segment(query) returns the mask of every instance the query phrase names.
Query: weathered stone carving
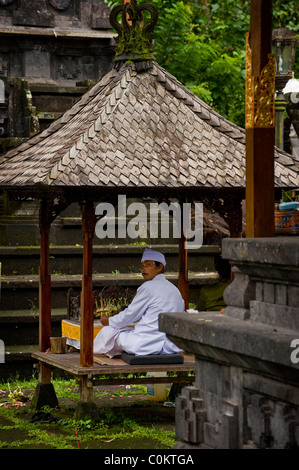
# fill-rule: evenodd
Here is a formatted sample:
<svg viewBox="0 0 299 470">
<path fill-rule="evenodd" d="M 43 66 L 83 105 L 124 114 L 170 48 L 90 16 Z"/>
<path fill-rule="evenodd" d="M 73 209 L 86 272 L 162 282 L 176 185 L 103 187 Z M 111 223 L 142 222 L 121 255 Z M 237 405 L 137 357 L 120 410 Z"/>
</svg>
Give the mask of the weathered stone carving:
<svg viewBox="0 0 299 470">
<path fill-rule="evenodd" d="M 295 404 L 269 396 L 253 391 L 246 391 L 244 413 L 245 430 L 248 440 L 252 446 L 259 448 L 276 448 L 278 447 L 287 449 L 294 448 L 298 448 L 299 418 L 299 411 Z M 281 385 L 280 394 L 284 393 L 286 397 L 290 395 L 289 389 L 286 385 Z M 277 386 L 273 383 L 273 395 L 278 394 Z"/>
<path fill-rule="evenodd" d="M 19 6 L 18 10 L 14 11 L 12 19 L 13 24 L 18 25 L 52 27 L 54 27 L 54 16 L 48 11 L 47 7 L 46 0 L 19 0 Z"/>
<path fill-rule="evenodd" d="M 66 57 L 64 56 L 62 61 L 62 58 L 58 58 L 60 59 L 56 74 L 57 79 L 62 78 L 65 80 L 78 80 L 82 77 L 80 77 L 81 69 L 79 66 L 79 62 L 78 60 L 74 60 L 70 57 Z"/>
<path fill-rule="evenodd" d="M 226 315 L 236 317 L 244 320 L 249 319 L 250 315 L 250 311 L 249 304 L 251 299 L 255 298 L 255 282 L 249 279 L 248 275 L 242 273 L 237 267 L 233 267 L 232 270 L 234 274 L 234 279 L 232 283 L 225 289 L 223 297 L 225 302 L 228 307 L 226 307 L 225 312 Z"/>
<path fill-rule="evenodd" d="M 96 29 L 111 29 L 111 25 L 109 20 L 110 10 L 108 6 L 104 3 L 101 3 L 97 2 L 95 3 L 91 3 L 91 28 Z"/>
<path fill-rule="evenodd" d="M 67 318 L 74 321 L 80 321 L 80 295 L 75 293 L 75 291 L 71 288 L 70 288 L 67 293 Z"/>
<path fill-rule="evenodd" d="M 58 10 L 66 10 L 69 6 L 71 4 L 71 0 L 48 0 L 50 5 L 54 8 Z"/>
<path fill-rule="evenodd" d="M 183 388 L 181 396 L 176 398 L 176 434 L 178 439 L 196 444 L 203 442 L 203 427 L 206 416 L 203 400 L 200 396 L 200 390 L 193 386 Z"/>
<path fill-rule="evenodd" d="M 181 413 L 178 418 L 186 423 L 175 421 L 179 431 L 179 437 L 188 447 L 188 443 L 201 447 L 230 449 L 247 448 L 260 448 L 283 449 L 299 447 L 299 380 L 296 348 L 299 335 L 299 272 L 298 268 L 299 252 L 298 236 L 268 238 L 224 239 L 222 243 L 222 255 L 238 268 L 236 277 L 225 297 L 229 304 L 224 313 L 204 312 L 197 314 L 180 314 L 162 313 L 159 318 L 159 329 L 164 332 L 183 349 L 195 353 L 196 372 L 194 385 L 201 391 L 197 394 L 203 400 L 206 416 L 203 425 L 203 441 L 194 444 L 194 438 L 183 430 L 188 424 L 188 414 Z M 192 397 L 185 395 L 184 410 L 192 409 Z"/>
</svg>

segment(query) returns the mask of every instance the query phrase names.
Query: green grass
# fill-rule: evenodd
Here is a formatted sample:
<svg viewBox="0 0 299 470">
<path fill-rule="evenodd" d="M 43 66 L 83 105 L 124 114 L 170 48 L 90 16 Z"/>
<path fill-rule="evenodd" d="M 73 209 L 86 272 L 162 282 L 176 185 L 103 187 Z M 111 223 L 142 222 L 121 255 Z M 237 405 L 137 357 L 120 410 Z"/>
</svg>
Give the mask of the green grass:
<svg viewBox="0 0 299 470">
<path fill-rule="evenodd" d="M 13 404 L 14 391 L 21 391 L 30 399 L 38 382 L 37 378 L 33 377 L 28 380 L 18 380 L 18 378 L 0 383 L 0 404 L 9 403 L 8 407 L 0 406 L 0 449 L 12 448 L 35 449 L 43 448 L 56 449 L 97 448 L 117 448 L 121 449 L 132 448 L 146 448 L 142 445 L 153 445 L 153 448 L 172 448 L 175 443 L 175 430 L 169 430 L 163 427 L 163 419 L 155 413 L 155 404 L 143 405 L 145 409 L 150 405 L 154 409 L 144 417 L 140 414 L 134 414 L 134 418 L 130 417 L 129 407 L 126 408 L 126 395 L 135 396 L 146 394 L 146 388 L 141 385 L 132 386 L 128 389 L 116 390 L 112 392 L 95 390 L 94 397 L 123 397 L 124 404 L 121 408 L 105 406 L 100 408 L 99 418 L 96 422 L 89 419 L 83 420 L 74 420 L 75 407 L 79 399 L 79 387 L 75 379 L 64 379 L 58 378 L 52 380 L 58 400 L 67 398 L 72 403 L 56 410 L 44 409 L 60 419 L 54 423 L 31 423 L 30 419 L 34 413 L 30 408 L 30 401 L 23 406 L 18 407 Z M 142 403 L 136 401 L 135 407 L 142 407 Z M 12 393 L 9 399 L 8 392 Z"/>
</svg>

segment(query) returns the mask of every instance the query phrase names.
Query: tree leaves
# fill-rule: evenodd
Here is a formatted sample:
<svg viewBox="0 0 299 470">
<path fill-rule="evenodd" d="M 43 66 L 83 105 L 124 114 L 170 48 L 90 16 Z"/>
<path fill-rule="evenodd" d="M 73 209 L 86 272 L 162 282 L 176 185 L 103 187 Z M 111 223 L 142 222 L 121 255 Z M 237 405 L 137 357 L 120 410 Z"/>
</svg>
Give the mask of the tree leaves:
<svg viewBox="0 0 299 470">
<path fill-rule="evenodd" d="M 159 20 L 155 30 L 155 54 L 157 62 L 172 74 L 195 94 L 222 115 L 243 128 L 245 124 L 245 39 L 250 23 L 250 0 L 239 2 L 235 0 L 140 0 L 140 3 L 150 3 L 157 7 L 159 12 Z M 273 28 L 279 27 L 279 23 L 298 34 L 299 30 L 298 11 L 298 0 L 273 0 Z M 120 0 L 104 0 L 111 6 L 121 3 Z M 299 62 L 298 57 L 294 68 L 295 76 L 299 75 Z"/>
</svg>

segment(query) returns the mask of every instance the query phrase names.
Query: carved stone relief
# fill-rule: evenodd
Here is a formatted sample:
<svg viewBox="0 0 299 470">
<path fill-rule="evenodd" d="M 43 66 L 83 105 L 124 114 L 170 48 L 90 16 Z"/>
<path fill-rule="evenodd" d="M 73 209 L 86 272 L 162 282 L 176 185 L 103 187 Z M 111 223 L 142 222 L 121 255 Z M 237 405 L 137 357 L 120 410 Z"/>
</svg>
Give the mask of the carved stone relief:
<svg viewBox="0 0 299 470">
<path fill-rule="evenodd" d="M 96 29 L 111 29 L 111 25 L 109 20 L 110 10 L 108 6 L 103 2 L 100 3 L 98 2 L 94 3 L 91 3 L 91 28 Z"/>
<path fill-rule="evenodd" d="M 7 54 L 2 54 L 4 55 L 0 55 L 0 76 L 7 76 L 8 74 L 8 61 L 6 55 Z"/>
<path fill-rule="evenodd" d="M 12 21 L 14 25 L 54 27 L 54 16 L 48 11 L 47 7 L 46 0 L 19 0 L 19 6 L 18 10 L 14 11 L 13 14 Z"/>
<path fill-rule="evenodd" d="M 247 435 L 254 445 L 260 448 L 298 448 L 299 416 L 298 408 L 288 403 L 270 398 L 257 393 L 249 393 L 246 401 L 247 405 L 245 412 L 245 420 L 247 428 Z"/>
<path fill-rule="evenodd" d="M 70 57 L 63 57 L 63 60 L 60 61 L 57 66 L 56 76 L 55 78 L 59 80 L 59 79 L 70 80 L 80 80 L 81 78 L 81 68 L 78 59 L 74 61 L 74 58 Z"/>
<path fill-rule="evenodd" d="M 186 442 L 190 442 L 194 444 L 202 443 L 204 439 L 203 427 L 206 419 L 206 412 L 203 400 L 200 395 L 200 390 L 193 386 L 183 387 L 182 395 L 176 399 L 176 423 L 179 423 L 176 427 L 176 433 L 178 438 Z"/>
<path fill-rule="evenodd" d="M 71 0 L 48 0 L 50 5 L 54 8 L 61 11 L 65 10 L 70 6 L 71 2 Z"/>
</svg>

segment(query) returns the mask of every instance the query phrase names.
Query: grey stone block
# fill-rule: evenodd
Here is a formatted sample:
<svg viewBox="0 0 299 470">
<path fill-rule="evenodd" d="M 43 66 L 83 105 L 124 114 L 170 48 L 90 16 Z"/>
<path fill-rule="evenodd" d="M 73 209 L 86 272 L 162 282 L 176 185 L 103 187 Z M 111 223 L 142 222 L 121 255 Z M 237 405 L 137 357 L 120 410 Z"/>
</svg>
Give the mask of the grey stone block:
<svg viewBox="0 0 299 470">
<path fill-rule="evenodd" d="M 288 285 L 287 290 L 287 305 L 299 308 L 299 286 L 292 285 Z"/>
<path fill-rule="evenodd" d="M 177 439 L 195 444 L 203 443 L 203 426 L 206 416 L 203 400 L 200 397 L 200 390 L 193 386 L 185 387 L 182 391 L 182 396 L 176 398 L 176 435 Z"/>
<path fill-rule="evenodd" d="M 223 256 L 230 258 L 237 267 L 235 279 L 225 291 L 225 301 L 229 304 L 223 313 L 201 312 L 197 314 L 178 314 L 162 313 L 159 318 L 160 329 L 166 333 L 185 350 L 195 353 L 196 367 L 195 385 L 200 387 L 200 396 L 204 403 L 206 415 L 202 425 L 203 433 L 203 444 L 211 448 L 265 448 L 278 449 L 299 448 L 299 364 L 291 361 L 291 343 L 294 338 L 299 338 L 299 238 L 284 237 L 286 239 L 223 240 Z M 185 403 L 184 410 L 189 409 Z"/>
<path fill-rule="evenodd" d="M 299 308 L 291 307 L 270 303 L 255 301 L 250 302 L 250 317 L 252 321 L 259 322 L 279 327 L 287 328 L 299 333 Z"/>
<path fill-rule="evenodd" d="M 230 285 L 225 289 L 224 294 L 224 299 L 227 305 L 231 306 L 244 307 L 248 307 L 251 299 L 255 298 L 255 283 L 251 281 L 248 276 L 243 274 L 238 268 L 234 267 L 232 270 L 234 275 L 234 279 Z"/>
<path fill-rule="evenodd" d="M 272 283 L 266 282 L 268 283 L 264 283 L 264 301 L 270 303 L 275 303 L 275 287 L 274 283 Z"/>
<path fill-rule="evenodd" d="M 220 437 L 220 448 L 225 449 L 239 449 L 242 445 L 242 439 L 240 438 L 239 427 L 239 406 L 227 400 L 224 400 L 223 406 L 223 410 L 222 423 Z"/>
</svg>

